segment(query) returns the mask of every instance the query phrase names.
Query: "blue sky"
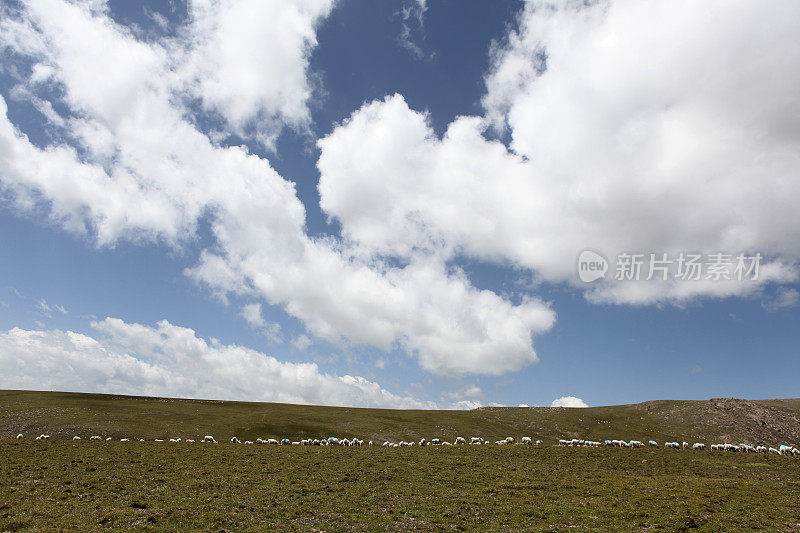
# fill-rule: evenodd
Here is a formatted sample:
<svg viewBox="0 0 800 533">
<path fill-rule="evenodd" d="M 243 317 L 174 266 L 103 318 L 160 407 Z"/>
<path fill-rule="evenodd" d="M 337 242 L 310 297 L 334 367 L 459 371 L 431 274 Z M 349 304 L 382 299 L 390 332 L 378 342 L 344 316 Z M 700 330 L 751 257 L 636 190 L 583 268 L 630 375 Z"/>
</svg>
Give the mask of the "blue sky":
<svg viewBox="0 0 800 533">
<path fill-rule="evenodd" d="M 755 4 L 728 10 L 716 4 L 700 15 L 684 4 L 601 2 L 604 8 L 517 2 L 373 2 L 349 0 L 269 3 L 203 2 L 110 2 L 89 7 L 53 0 L 2 3 L 0 93 L 7 108 L 0 134 L 0 386 L 390 407 L 473 407 L 479 405 L 547 405 L 565 396 L 564 405 L 606 405 L 672 398 L 798 397 L 798 266 L 800 223 L 792 204 L 800 194 L 796 89 L 800 75 L 794 56 L 753 69 L 739 51 L 747 44 L 755 55 L 785 50 L 799 20 L 791 3 L 760 11 Z M 761 277 L 753 282 L 615 282 L 611 276 L 592 285 L 578 281 L 574 262 L 582 249 L 596 249 L 611 259 L 621 251 L 763 253 Z M 719 29 L 709 34 L 686 20 L 714 19 Z M 682 48 L 670 40 L 676 30 L 687 36 Z"/>
</svg>

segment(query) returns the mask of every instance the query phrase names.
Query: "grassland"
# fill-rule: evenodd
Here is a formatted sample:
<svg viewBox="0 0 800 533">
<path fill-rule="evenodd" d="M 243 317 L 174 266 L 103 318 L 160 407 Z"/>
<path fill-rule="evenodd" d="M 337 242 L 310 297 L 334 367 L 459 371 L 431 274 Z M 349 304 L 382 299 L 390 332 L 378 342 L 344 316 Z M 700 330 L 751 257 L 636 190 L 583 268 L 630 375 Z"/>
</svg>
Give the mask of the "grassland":
<svg viewBox="0 0 800 533">
<path fill-rule="evenodd" d="M 518 530 L 545 531 L 600 530 L 800 531 L 800 458 L 689 450 L 580 448 L 545 446 L 474 446 L 414 448 L 339 448 L 154 443 L 151 439 L 177 436 L 191 438 L 212 432 L 218 439 L 268 437 L 356 436 L 376 440 L 479 435 L 488 438 L 528 435 L 550 442 L 566 436 L 713 441 L 792 442 L 800 406 L 798 400 L 666 402 L 575 410 L 499 408 L 465 412 L 376 410 L 7 391 L 0 393 L 0 531 L 129 529 L 233 531 Z M 72 442 L 71 436 L 97 433 L 114 437 L 147 438 L 150 442 Z M 43 431 L 57 437 L 46 442 L 30 439 Z M 9 438 L 20 431 L 30 437 L 20 441 Z"/>
<path fill-rule="evenodd" d="M 0 442 L 0 530 L 35 529 L 39 530 L 124 528 L 235 531 L 247 530 L 360 531 L 387 530 L 629 530 L 654 529 L 670 531 L 698 528 L 702 531 L 800 530 L 800 461 L 792 458 L 646 449 L 633 450 L 514 446 L 472 446 L 413 449 L 286 447 L 267 446 L 48 441 L 5 441 Z"/>
</svg>

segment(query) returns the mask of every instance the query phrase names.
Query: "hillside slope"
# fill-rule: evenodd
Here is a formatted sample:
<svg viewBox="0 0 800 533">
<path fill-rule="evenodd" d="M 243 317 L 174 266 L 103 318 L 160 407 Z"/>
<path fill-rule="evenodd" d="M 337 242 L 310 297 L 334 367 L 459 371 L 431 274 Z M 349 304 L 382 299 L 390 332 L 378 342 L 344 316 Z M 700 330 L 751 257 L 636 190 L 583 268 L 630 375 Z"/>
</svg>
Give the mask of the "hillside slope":
<svg viewBox="0 0 800 533">
<path fill-rule="evenodd" d="M 800 443 L 800 400 L 766 400 L 714 399 L 703 401 L 652 401 L 639 404 L 576 409 L 562 408 L 484 408 L 468 411 L 433 411 L 348 408 L 265 403 L 233 402 L 33 391 L 0 391 L 0 438 L 10 438 L 20 433 L 31 436 L 47 432 L 55 438 L 100 434 L 117 438 L 165 438 L 176 436 L 191 438 L 210 433 L 219 439 L 269 437 L 297 439 L 308 437 L 352 436 L 379 441 L 438 437 L 451 440 L 458 436 L 479 436 L 492 440 L 505 437 L 526 435 L 551 443 L 559 438 L 576 437 L 598 440 L 613 438 L 666 441 L 743 442 L 753 444 Z"/>
</svg>

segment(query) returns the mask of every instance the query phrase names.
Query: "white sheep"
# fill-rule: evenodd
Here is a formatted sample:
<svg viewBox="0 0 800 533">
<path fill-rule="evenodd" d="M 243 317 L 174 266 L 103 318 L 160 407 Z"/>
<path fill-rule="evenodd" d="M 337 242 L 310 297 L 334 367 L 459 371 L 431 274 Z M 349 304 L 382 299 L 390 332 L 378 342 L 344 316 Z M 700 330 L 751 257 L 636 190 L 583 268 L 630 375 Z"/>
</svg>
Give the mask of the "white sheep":
<svg viewBox="0 0 800 533">
<path fill-rule="evenodd" d="M 531 438 L 532 437 L 524 436 L 521 439 L 520 443 L 523 444 L 527 445 L 531 445 L 533 442 Z"/>
<path fill-rule="evenodd" d="M 206 443 L 216 443 L 216 441 L 213 436 L 209 435 L 205 435 L 202 440 L 201 442 Z"/>
<path fill-rule="evenodd" d="M 704 450 L 706 446 L 704 443 L 695 443 L 692 445 L 692 449 L 695 450 Z"/>
<path fill-rule="evenodd" d="M 24 437 L 25 436 L 21 433 L 17 435 L 16 439 L 23 439 Z"/>
<path fill-rule="evenodd" d="M 247 444 L 252 445 L 253 443 L 253 441 L 246 440 L 244 443 L 244 444 L 249 445 Z"/>
<path fill-rule="evenodd" d="M 140 442 L 145 442 L 145 439 L 144 438 L 140 438 L 139 441 Z"/>
<path fill-rule="evenodd" d="M 466 444 L 466 439 L 463 437 L 459 436 L 458 438 L 457 436 L 454 442 L 455 444 L 460 445 Z"/>
<path fill-rule="evenodd" d="M 154 442 L 162 443 L 165 441 L 162 439 L 154 439 Z"/>
<path fill-rule="evenodd" d="M 768 448 L 768 453 L 773 454 L 779 455 L 780 453 L 780 451 L 778 449 L 771 447 Z"/>
<path fill-rule="evenodd" d="M 80 441 L 81 439 L 82 438 L 76 435 L 71 439 L 74 441 Z"/>
<path fill-rule="evenodd" d="M 779 453 L 782 455 L 790 455 L 791 453 L 792 447 L 790 446 L 784 445 L 780 445 L 779 448 Z"/>
<path fill-rule="evenodd" d="M 542 441 L 540 440 L 536 440 L 535 445 L 536 445 L 538 446 L 542 444 Z"/>
<path fill-rule="evenodd" d="M 129 439 L 125 438 L 123 438 L 119 440 L 121 441 L 119 442 L 129 442 Z"/>
<path fill-rule="evenodd" d="M 108 437 L 104 440 L 109 441 L 113 440 L 112 439 L 111 437 Z"/>
<path fill-rule="evenodd" d="M 242 442 L 235 436 L 230 439 L 230 442 L 235 444 L 239 444 Z"/>
<path fill-rule="evenodd" d="M 478 445 L 482 444 L 483 440 L 482 438 L 478 437 L 471 437 L 470 442 L 470 444 L 477 445 Z"/>
<path fill-rule="evenodd" d="M 658 443 L 657 442 L 653 440 L 649 440 L 648 445 L 651 447 L 658 447 Z M 670 444 L 668 443 L 664 445 L 666 446 Z"/>
<path fill-rule="evenodd" d="M 419 446 L 423 447 L 427 445 L 428 445 L 427 439 L 423 438 L 419 441 Z"/>
</svg>

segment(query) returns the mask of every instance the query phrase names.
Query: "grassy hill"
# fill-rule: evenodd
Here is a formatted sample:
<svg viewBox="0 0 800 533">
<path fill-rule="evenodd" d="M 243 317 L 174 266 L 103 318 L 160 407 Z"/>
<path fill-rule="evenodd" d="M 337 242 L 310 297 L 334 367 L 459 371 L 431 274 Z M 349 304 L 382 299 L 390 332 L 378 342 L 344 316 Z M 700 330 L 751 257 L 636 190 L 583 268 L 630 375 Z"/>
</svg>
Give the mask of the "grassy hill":
<svg viewBox="0 0 800 533">
<path fill-rule="evenodd" d="M 608 437 L 667 440 L 798 443 L 800 404 L 798 400 L 751 401 L 728 399 L 647 402 L 642 404 L 582 409 L 546 408 L 490 408 L 467 411 L 384 410 L 40 392 L 0 391 L 0 531 L 35 530 L 71 530 L 334 531 L 552 531 L 581 530 L 604 531 L 665 530 L 800 532 L 800 459 L 792 457 L 654 448 L 629 449 L 538 446 L 473 446 L 413 448 L 263 446 L 71 441 L 73 435 L 101 434 L 119 438 L 199 437 L 209 432 L 221 440 L 230 438 L 356 436 L 380 441 L 430 437 L 481 436 L 489 439 L 527 435 L 552 443 L 558 437 L 577 436 L 598 440 Z M 9 439 L 20 431 L 30 437 L 46 432 L 57 438 L 47 441 Z"/>
<path fill-rule="evenodd" d="M 287 437 L 294 440 L 307 437 L 354 436 L 377 441 L 439 437 L 450 441 L 457 436 L 480 436 L 489 440 L 524 435 L 549 442 L 568 436 L 599 440 L 609 438 L 720 442 L 745 442 L 753 444 L 800 443 L 800 399 L 751 401 L 734 399 L 714 399 L 703 401 L 655 401 L 638 404 L 577 409 L 561 408 L 484 408 L 468 411 L 433 411 L 348 408 L 283 404 L 195 400 L 54 392 L 0 391 L 0 439 L 12 437 L 21 432 L 29 436 L 48 433 L 55 438 L 100 434 L 117 438 L 168 438 L 174 436 L 190 438 L 210 433 L 219 439 L 228 439 L 232 436 L 253 440 L 258 437 Z"/>
</svg>

